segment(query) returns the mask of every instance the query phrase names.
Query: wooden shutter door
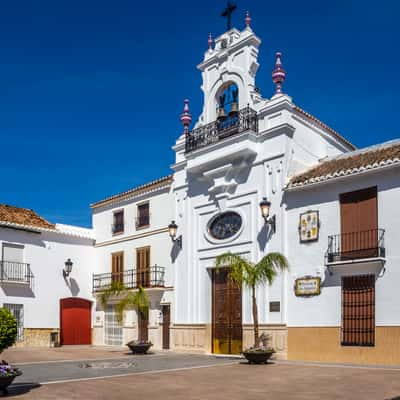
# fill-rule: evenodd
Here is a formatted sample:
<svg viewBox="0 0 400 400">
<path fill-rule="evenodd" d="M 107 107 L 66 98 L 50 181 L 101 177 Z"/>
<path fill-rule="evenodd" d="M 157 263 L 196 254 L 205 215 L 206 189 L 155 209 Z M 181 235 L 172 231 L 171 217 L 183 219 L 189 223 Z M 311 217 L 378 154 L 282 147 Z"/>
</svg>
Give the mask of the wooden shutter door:
<svg viewBox="0 0 400 400">
<path fill-rule="evenodd" d="M 119 252 L 117 253 L 113 253 L 112 256 L 112 282 L 118 282 L 123 283 L 123 279 L 124 261 L 124 254 L 123 252 Z"/>
<path fill-rule="evenodd" d="M 367 257 L 373 257 L 377 255 L 378 239 L 378 225 L 377 202 L 377 187 L 369 188 L 353 192 L 345 193 L 340 195 L 341 225 L 341 260 Z"/>
<path fill-rule="evenodd" d="M 242 350 L 242 299 L 241 288 L 233 284 L 229 276 L 229 269 L 225 268 L 217 271 L 213 270 L 213 319 L 212 323 L 213 349 L 213 353 L 228 354 L 240 354 Z"/>
<path fill-rule="evenodd" d="M 137 264 L 136 262 L 137 272 L 137 284 L 143 287 L 150 287 L 150 247 L 145 247 L 137 249 L 136 254 Z"/>
</svg>

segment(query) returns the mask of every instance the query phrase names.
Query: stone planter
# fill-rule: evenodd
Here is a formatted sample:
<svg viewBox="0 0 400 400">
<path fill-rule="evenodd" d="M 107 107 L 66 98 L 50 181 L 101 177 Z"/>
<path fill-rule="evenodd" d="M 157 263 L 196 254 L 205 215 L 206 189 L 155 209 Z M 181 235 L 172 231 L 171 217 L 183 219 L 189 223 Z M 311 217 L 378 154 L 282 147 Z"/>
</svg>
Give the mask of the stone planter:
<svg viewBox="0 0 400 400">
<path fill-rule="evenodd" d="M 152 343 L 142 343 L 144 344 L 136 343 L 128 343 L 127 345 L 134 355 L 135 354 L 146 354 L 151 347 L 152 345 Z"/>
<path fill-rule="evenodd" d="M 244 351 L 243 354 L 250 364 L 254 363 L 255 364 L 267 364 L 268 361 L 274 353 L 273 351 L 247 351 L 249 352 Z"/>
<path fill-rule="evenodd" d="M 0 391 L 3 391 L 4 395 L 8 393 L 7 389 L 10 384 L 12 383 L 16 376 L 22 375 L 22 373 L 18 373 L 18 374 L 10 376 L 0 376 Z"/>
</svg>

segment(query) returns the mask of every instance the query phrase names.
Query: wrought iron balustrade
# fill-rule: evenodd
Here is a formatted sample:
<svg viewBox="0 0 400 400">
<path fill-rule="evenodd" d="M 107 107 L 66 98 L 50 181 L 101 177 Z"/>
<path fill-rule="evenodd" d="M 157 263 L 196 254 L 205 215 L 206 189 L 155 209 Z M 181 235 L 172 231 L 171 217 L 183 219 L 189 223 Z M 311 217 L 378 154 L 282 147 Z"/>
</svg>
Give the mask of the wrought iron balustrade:
<svg viewBox="0 0 400 400">
<path fill-rule="evenodd" d="M 151 214 L 140 215 L 136 217 L 136 220 L 135 225 L 137 229 L 140 228 L 146 227 L 150 225 L 150 218 Z"/>
<path fill-rule="evenodd" d="M 165 287 L 165 267 L 154 265 L 145 270 L 131 269 L 126 271 L 120 272 L 97 274 L 93 274 L 93 292 L 95 292 L 110 289 L 113 283 L 121 283 L 127 289 L 136 289 L 140 287 L 147 288 Z"/>
<path fill-rule="evenodd" d="M 326 254 L 326 263 L 329 263 L 341 261 L 348 261 L 357 259 L 361 259 L 385 257 L 385 252 L 384 237 L 385 233 L 384 229 L 373 229 L 364 231 L 345 233 L 337 235 L 328 236 L 328 248 Z"/>
<path fill-rule="evenodd" d="M 0 261 L 0 282 L 30 284 L 33 277 L 33 275 L 30 268 L 30 264 L 12 261 L 2 260 L 4 261 Z"/>
<path fill-rule="evenodd" d="M 229 115 L 224 119 L 220 119 L 195 129 L 187 134 L 185 141 L 185 148 L 187 153 L 209 145 L 217 142 L 231 136 L 247 131 L 252 131 L 258 134 L 258 119 L 256 111 L 252 109 L 248 106 L 234 115 Z"/>
<path fill-rule="evenodd" d="M 111 225 L 112 233 L 113 234 L 123 233 L 124 231 L 124 225 L 123 223 L 119 223 L 117 224 L 113 224 Z"/>
</svg>

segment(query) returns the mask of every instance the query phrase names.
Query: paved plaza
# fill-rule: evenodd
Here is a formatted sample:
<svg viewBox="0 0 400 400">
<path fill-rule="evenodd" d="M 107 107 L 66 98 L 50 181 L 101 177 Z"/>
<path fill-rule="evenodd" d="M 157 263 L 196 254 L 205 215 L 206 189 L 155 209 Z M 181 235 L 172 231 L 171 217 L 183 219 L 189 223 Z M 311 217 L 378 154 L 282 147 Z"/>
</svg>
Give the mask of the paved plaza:
<svg viewBox="0 0 400 400">
<path fill-rule="evenodd" d="M 355 366 L 280 362 L 274 362 L 268 365 L 247 365 L 243 359 L 229 357 L 225 358 L 203 355 L 160 352 L 144 356 L 133 356 L 124 349 L 80 347 L 64 347 L 57 349 L 11 349 L 1 354 L 3 358 L 18 365 L 23 373 L 10 388 L 8 398 L 48 400 L 49 399 L 85 399 L 89 400 L 147 398 L 168 400 L 173 399 L 281 399 L 312 400 L 317 399 L 386 400 L 400 400 L 400 369 L 394 368 L 359 367 Z"/>
</svg>

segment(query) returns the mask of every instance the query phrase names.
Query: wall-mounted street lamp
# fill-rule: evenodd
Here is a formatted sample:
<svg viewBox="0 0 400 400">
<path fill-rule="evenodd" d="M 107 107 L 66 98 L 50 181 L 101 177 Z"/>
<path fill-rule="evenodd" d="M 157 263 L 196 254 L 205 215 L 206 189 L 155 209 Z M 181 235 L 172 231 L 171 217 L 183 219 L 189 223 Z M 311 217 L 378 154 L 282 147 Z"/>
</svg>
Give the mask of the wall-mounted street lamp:
<svg viewBox="0 0 400 400">
<path fill-rule="evenodd" d="M 169 230 L 169 234 L 173 242 L 177 244 L 181 249 L 182 247 L 182 236 L 181 234 L 178 238 L 177 235 L 177 233 L 178 227 L 174 220 L 169 224 L 168 228 Z"/>
<path fill-rule="evenodd" d="M 276 231 L 276 216 L 274 215 L 271 217 L 269 217 L 271 202 L 267 200 L 268 199 L 264 197 L 262 201 L 261 201 L 259 205 L 261 210 L 262 217 L 263 217 L 266 224 L 270 225 L 271 228 L 273 233 L 277 232 Z"/>
<path fill-rule="evenodd" d="M 65 266 L 63 270 L 63 274 L 64 278 L 67 278 L 70 274 L 72 270 L 73 264 L 73 263 L 69 257 L 66 262 L 65 260 Z"/>
</svg>

